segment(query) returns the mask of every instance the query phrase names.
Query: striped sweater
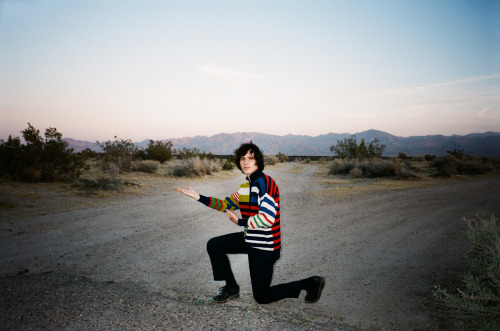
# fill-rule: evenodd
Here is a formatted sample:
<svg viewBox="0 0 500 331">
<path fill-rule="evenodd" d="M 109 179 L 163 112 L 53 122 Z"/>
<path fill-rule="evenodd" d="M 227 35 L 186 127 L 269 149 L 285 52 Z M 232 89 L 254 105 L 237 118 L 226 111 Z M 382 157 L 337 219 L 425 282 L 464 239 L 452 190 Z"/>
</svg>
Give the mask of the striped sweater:
<svg viewBox="0 0 500 331">
<path fill-rule="evenodd" d="M 245 242 L 251 247 L 262 251 L 275 252 L 279 258 L 281 243 L 280 216 L 280 200 L 278 187 L 274 180 L 260 170 L 257 170 L 248 177 L 246 182 L 239 187 L 238 191 L 223 200 L 217 198 L 200 195 L 200 202 L 213 209 L 223 212 L 227 210 L 232 210 L 240 209 L 242 219 L 238 220 L 239 225 L 244 227 Z"/>
</svg>

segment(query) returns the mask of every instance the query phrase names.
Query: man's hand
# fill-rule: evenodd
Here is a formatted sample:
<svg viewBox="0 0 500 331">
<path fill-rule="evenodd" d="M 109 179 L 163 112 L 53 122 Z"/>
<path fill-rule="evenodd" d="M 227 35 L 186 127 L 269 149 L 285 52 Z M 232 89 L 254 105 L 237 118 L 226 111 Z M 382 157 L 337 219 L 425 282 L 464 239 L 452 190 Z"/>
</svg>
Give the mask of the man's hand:
<svg viewBox="0 0 500 331">
<path fill-rule="evenodd" d="M 189 187 L 185 188 L 187 189 L 181 189 L 183 188 L 176 187 L 175 189 L 176 191 L 181 193 L 192 198 L 196 200 L 198 200 L 200 199 L 200 195 L 194 190 Z"/>
<path fill-rule="evenodd" d="M 237 225 L 238 225 L 238 218 L 237 214 L 232 211 L 228 210 L 226 210 L 226 214 L 231 221 Z"/>
</svg>

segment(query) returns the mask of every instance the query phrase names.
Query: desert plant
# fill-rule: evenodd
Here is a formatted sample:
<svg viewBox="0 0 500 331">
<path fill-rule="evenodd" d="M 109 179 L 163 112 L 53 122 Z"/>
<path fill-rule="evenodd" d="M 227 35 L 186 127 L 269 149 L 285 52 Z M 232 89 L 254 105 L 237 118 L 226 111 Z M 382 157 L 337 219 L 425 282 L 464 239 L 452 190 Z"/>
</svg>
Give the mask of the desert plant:
<svg viewBox="0 0 500 331">
<path fill-rule="evenodd" d="M 493 214 L 490 218 L 480 215 L 471 219 L 467 219 L 468 227 L 466 238 L 470 245 L 470 249 L 467 257 L 468 267 L 462 278 L 462 283 L 447 289 L 440 286 L 434 286 L 434 296 L 437 301 L 444 305 L 459 327 L 469 330 L 500 330 L 500 224 Z"/>
<path fill-rule="evenodd" d="M 488 168 L 482 163 L 480 159 L 476 159 L 470 158 L 472 159 L 464 160 L 460 160 L 457 164 L 457 172 L 460 174 L 468 175 L 483 174 L 487 172 Z"/>
<path fill-rule="evenodd" d="M 400 152 L 398 154 L 398 158 L 402 160 L 406 160 L 410 157 L 408 157 L 407 154 Z"/>
<path fill-rule="evenodd" d="M 424 158 L 425 158 L 426 161 L 433 161 L 436 157 L 436 155 L 426 154 Z"/>
<path fill-rule="evenodd" d="M 369 178 L 382 177 L 394 177 L 400 179 L 416 179 L 420 178 L 413 170 L 408 167 L 406 163 L 401 162 L 397 159 L 392 159 L 386 160 L 375 158 L 364 160 L 334 159 L 330 165 L 329 174 L 336 175 L 348 175 L 354 178 L 365 177 Z"/>
<path fill-rule="evenodd" d="M 115 135 L 115 140 L 111 141 L 109 140 L 103 143 L 95 142 L 103 149 L 103 154 L 102 165 L 104 169 L 109 169 L 110 164 L 115 164 L 118 168 L 120 172 L 127 172 L 131 170 L 131 163 L 135 155 L 139 149 L 134 145 L 130 139 L 125 140 L 123 139 L 119 140 Z"/>
<path fill-rule="evenodd" d="M 161 164 L 171 159 L 172 155 L 172 147 L 173 145 L 171 141 L 164 142 L 160 141 L 156 141 L 150 140 L 148 145 L 146 149 L 144 150 L 146 158 L 149 159 L 159 161 Z"/>
<path fill-rule="evenodd" d="M 437 176 L 445 177 L 449 177 L 456 173 L 457 165 L 457 160 L 454 156 L 450 155 L 446 155 L 448 156 L 435 158 L 432 163 L 434 167 L 436 167 L 438 172 Z"/>
<path fill-rule="evenodd" d="M 386 148 L 385 144 L 381 144 L 378 138 L 374 138 L 368 145 L 363 138 L 358 146 L 357 141 L 355 134 L 349 138 L 345 138 L 341 141 L 337 141 L 337 144 L 330 147 L 331 152 L 334 152 L 337 156 L 341 158 L 356 159 L 363 159 L 375 157 L 381 157 Z"/>
<path fill-rule="evenodd" d="M 234 169 L 235 167 L 234 156 L 232 155 L 226 159 L 223 163 L 222 166 L 222 170 L 224 170 L 229 171 Z"/>
<path fill-rule="evenodd" d="M 10 135 L 7 141 L 0 140 L 0 177 L 7 177 L 15 179 L 17 178 L 21 179 L 21 171 L 24 166 L 24 162 L 23 147 L 21 141 L 19 137 L 13 138 Z"/>
<path fill-rule="evenodd" d="M 278 163 L 279 161 L 277 157 L 273 155 L 264 155 L 264 164 L 267 165 L 274 165 Z"/>
<path fill-rule="evenodd" d="M 289 158 L 288 155 L 285 154 L 280 152 L 275 156 L 277 157 L 279 162 L 281 163 L 286 162 L 288 162 Z"/>
<path fill-rule="evenodd" d="M 48 128 L 45 132 L 45 139 L 41 138 L 40 131 L 28 123 L 28 128 L 22 131 L 23 137 L 26 143 L 25 145 L 21 144 L 20 139 L 10 137 L 5 143 L 2 139 L 0 142 L 0 175 L 7 178 L 35 181 L 70 181 L 80 176 L 88 167 L 83 156 L 79 155 L 73 153 L 73 149 L 68 148 L 68 143 L 62 139 L 62 134 L 58 132 L 56 128 Z"/>
<path fill-rule="evenodd" d="M 448 150 L 446 153 L 449 155 L 453 156 L 458 159 L 461 159 L 465 157 L 466 156 L 464 150 L 459 149 L 455 148 L 452 150 Z"/>
<path fill-rule="evenodd" d="M 202 159 L 197 156 L 192 158 L 186 159 L 180 164 L 175 166 L 172 172 L 174 176 L 181 177 L 188 177 L 209 175 L 215 172 L 220 171 L 220 166 L 214 160 L 206 159 Z"/>
<path fill-rule="evenodd" d="M 143 172 L 149 173 L 153 173 L 157 171 L 159 167 L 160 162 L 159 161 L 151 160 L 138 160 L 136 161 L 132 161 L 131 168 L 132 166 L 132 171 Z"/>
<path fill-rule="evenodd" d="M 330 165 L 329 170 L 329 174 L 334 175 L 344 175 L 349 174 L 350 171 L 354 168 L 355 168 L 356 164 L 353 160 L 339 159 L 334 159 Z"/>
<path fill-rule="evenodd" d="M 433 165 L 437 168 L 438 172 L 437 175 L 444 177 L 449 177 L 453 175 L 468 175 L 483 174 L 493 169 L 486 163 L 485 165 L 481 159 L 477 158 L 466 157 L 458 158 L 451 154 L 445 155 L 447 156 L 437 158 L 433 161 Z"/>
</svg>

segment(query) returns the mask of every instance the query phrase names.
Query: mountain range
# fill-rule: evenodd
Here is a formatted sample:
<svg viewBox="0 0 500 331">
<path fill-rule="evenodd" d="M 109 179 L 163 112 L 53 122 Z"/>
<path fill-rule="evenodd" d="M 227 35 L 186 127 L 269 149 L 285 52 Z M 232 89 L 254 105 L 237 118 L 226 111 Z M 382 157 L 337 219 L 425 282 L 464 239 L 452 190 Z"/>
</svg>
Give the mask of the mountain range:
<svg viewBox="0 0 500 331">
<path fill-rule="evenodd" d="M 233 150 L 240 144 L 251 140 L 256 144 L 267 154 L 276 154 L 280 152 L 292 156 L 334 156 L 329 147 L 346 138 L 350 138 L 353 134 L 347 133 L 338 134 L 332 133 L 317 136 L 297 135 L 288 135 L 282 136 L 251 132 L 242 132 L 240 133 L 223 133 L 210 136 L 201 136 L 166 139 L 162 141 L 172 141 L 174 149 L 191 148 L 196 148 L 202 151 L 218 155 L 225 155 L 232 154 Z M 368 143 L 376 138 L 387 147 L 383 156 L 393 156 L 403 153 L 410 156 L 414 156 L 430 154 L 438 156 L 445 155 L 447 151 L 455 149 L 464 150 L 465 154 L 476 156 L 500 157 L 500 132 L 475 133 L 464 135 L 454 135 L 450 136 L 436 135 L 401 137 L 395 136 L 385 132 L 376 130 L 368 130 L 359 133 L 355 133 L 358 143 L 363 139 Z M 88 148 L 97 151 L 101 148 L 94 143 L 66 138 L 65 140 L 76 153 Z M 149 139 L 134 143 L 140 147 L 147 147 Z"/>
</svg>

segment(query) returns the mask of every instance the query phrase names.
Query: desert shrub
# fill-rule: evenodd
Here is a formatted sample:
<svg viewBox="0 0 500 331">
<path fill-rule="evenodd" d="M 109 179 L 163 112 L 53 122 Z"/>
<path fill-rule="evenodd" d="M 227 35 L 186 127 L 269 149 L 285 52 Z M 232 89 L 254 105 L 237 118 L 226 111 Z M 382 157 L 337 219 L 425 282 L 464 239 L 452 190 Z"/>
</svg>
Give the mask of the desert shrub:
<svg viewBox="0 0 500 331">
<path fill-rule="evenodd" d="M 468 160 L 460 160 L 457 164 L 457 172 L 460 174 L 469 175 L 482 174 L 486 173 L 487 169 L 487 167 L 478 159 L 470 159 Z"/>
<path fill-rule="evenodd" d="M 136 161 L 132 161 L 132 171 L 140 172 L 153 173 L 157 171 L 159 167 L 160 162 L 159 161 L 151 160 L 140 160 Z"/>
<path fill-rule="evenodd" d="M 468 264 L 467 271 L 463 274 L 461 284 L 452 284 L 449 289 L 438 286 L 434 287 L 434 296 L 438 302 L 444 305 L 447 311 L 453 318 L 459 327 L 468 330 L 500 330 L 500 225 L 494 215 L 490 217 L 480 216 L 467 220 L 468 228 L 466 235 L 470 248 L 467 258 Z"/>
<path fill-rule="evenodd" d="M 398 160 L 393 160 L 371 159 L 360 163 L 363 165 L 363 173 L 366 174 L 366 177 L 395 177 L 405 165 L 402 163 L 398 162 Z"/>
<path fill-rule="evenodd" d="M 86 148 L 80 152 L 80 155 L 86 159 L 88 160 L 89 159 L 97 158 L 99 155 L 99 153 L 89 148 Z"/>
<path fill-rule="evenodd" d="M 278 163 L 279 161 L 277 157 L 273 155 L 264 155 L 264 164 L 267 165 L 274 165 Z"/>
<path fill-rule="evenodd" d="M 231 156 L 223 162 L 222 166 L 222 170 L 229 171 L 234 169 L 235 168 L 234 157 L 235 156 Z"/>
<path fill-rule="evenodd" d="M 425 158 L 425 160 L 430 162 L 431 161 L 432 161 L 437 157 L 434 155 L 426 154 L 424 158 Z"/>
<path fill-rule="evenodd" d="M 363 172 L 360 168 L 354 167 L 356 168 L 352 168 L 349 172 L 349 176 L 353 178 L 359 178 L 363 177 Z"/>
<path fill-rule="evenodd" d="M 387 146 L 379 142 L 378 138 L 374 138 L 371 142 L 367 144 L 363 138 L 358 146 L 357 141 L 355 134 L 349 138 L 345 138 L 342 140 L 337 141 L 336 145 L 332 145 L 330 148 L 331 152 L 334 152 L 337 156 L 341 158 L 354 159 L 364 159 L 377 157 L 381 157 Z"/>
<path fill-rule="evenodd" d="M 349 174 L 350 171 L 354 168 L 355 168 L 356 164 L 354 160 L 336 159 L 334 159 L 331 164 L 329 170 L 329 174 L 334 175 L 344 175 Z"/>
<path fill-rule="evenodd" d="M 444 177 L 449 177 L 456 174 L 461 175 L 468 175 L 483 174 L 492 169 L 488 165 L 483 163 L 481 159 L 468 157 L 463 157 L 460 159 L 453 155 L 450 154 L 443 157 L 436 158 L 433 162 L 433 165 L 437 168 L 438 172 L 437 175 Z"/>
<path fill-rule="evenodd" d="M 164 163 L 172 158 L 172 147 L 173 145 L 171 141 L 166 142 L 150 140 L 148 145 L 146 149 L 144 150 L 146 155 L 147 159 L 159 161 L 160 163 Z"/>
<path fill-rule="evenodd" d="M 49 128 L 45 130 L 45 140 L 40 135 L 41 132 L 28 123 L 28 128 L 22 131 L 23 137 L 27 144 L 21 144 L 20 138 L 13 138 L 10 136 L 6 142 L 0 140 L 0 176 L 6 178 L 33 181 L 70 181 L 78 177 L 88 168 L 85 157 L 73 153 L 73 149 L 68 148 L 68 143 L 62 139 L 62 134 L 58 132 L 56 128 Z"/>
<path fill-rule="evenodd" d="M 410 179 L 408 178 L 416 179 L 421 178 L 414 171 L 407 166 L 405 162 L 401 162 L 397 159 L 382 160 L 384 159 L 373 158 L 371 159 L 361 161 L 340 159 L 334 159 L 331 164 L 329 170 L 329 174 L 338 175 L 348 175 L 354 178 L 367 177 L 367 178 L 386 177 L 395 177 L 401 179 Z"/>
<path fill-rule="evenodd" d="M 437 168 L 437 176 L 445 177 L 449 177 L 456 173 L 457 165 L 457 160 L 454 156 L 450 155 L 448 155 L 444 157 L 439 157 L 433 160 L 433 166 Z"/>
<path fill-rule="evenodd" d="M 398 158 L 402 160 L 405 160 L 409 158 L 407 155 L 407 154 L 401 152 L 399 153 L 398 154 Z"/>
<path fill-rule="evenodd" d="M 288 155 L 287 155 L 283 153 L 279 152 L 279 153 L 275 155 L 280 163 L 287 162 L 288 162 L 289 158 Z"/>
<path fill-rule="evenodd" d="M 490 157 L 483 157 L 482 159 L 481 157 L 481 162 L 485 165 L 486 169 L 486 171 L 496 171 L 500 170 L 500 158 Z"/>
<path fill-rule="evenodd" d="M 180 164 L 175 166 L 173 170 L 173 175 L 179 177 L 188 177 L 209 175 L 215 172 L 220 171 L 220 166 L 214 160 L 206 159 L 202 159 L 197 156 L 192 158 L 186 159 Z"/>
<path fill-rule="evenodd" d="M 457 159 L 461 159 L 465 157 L 466 156 L 464 150 L 459 149 L 455 148 L 453 150 L 449 150 L 446 152 L 447 154 L 452 156 L 456 158 Z"/>
<path fill-rule="evenodd" d="M 98 163 L 102 170 L 106 170 L 109 171 L 110 176 L 113 177 L 117 177 L 120 173 L 121 172 L 120 168 L 118 164 L 110 161 L 100 160 Z"/>
<path fill-rule="evenodd" d="M 22 178 L 22 175 L 19 173 L 24 166 L 23 161 L 24 163 L 23 147 L 21 141 L 19 137 L 13 138 L 10 135 L 7 141 L 0 140 L 0 176 L 9 178 Z"/>
<path fill-rule="evenodd" d="M 115 140 L 111 141 L 109 140 L 103 143 L 95 142 L 103 149 L 103 156 L 101 161 L 101 165 L 105 171 L 109 169 L 113 163 L 118 168 L 120 172 L 127 172 L 131 170 L 132 162 L 134 156 L 139 149 L 134 145 L 130 139 L 125 140 L 123 139 L 119 140 L 115 135 Z"/>
</svg>

